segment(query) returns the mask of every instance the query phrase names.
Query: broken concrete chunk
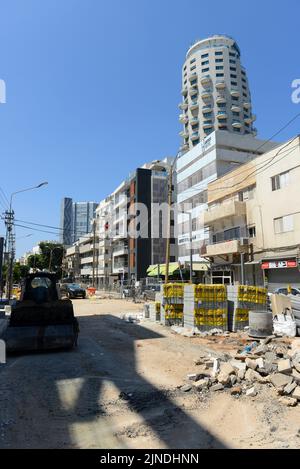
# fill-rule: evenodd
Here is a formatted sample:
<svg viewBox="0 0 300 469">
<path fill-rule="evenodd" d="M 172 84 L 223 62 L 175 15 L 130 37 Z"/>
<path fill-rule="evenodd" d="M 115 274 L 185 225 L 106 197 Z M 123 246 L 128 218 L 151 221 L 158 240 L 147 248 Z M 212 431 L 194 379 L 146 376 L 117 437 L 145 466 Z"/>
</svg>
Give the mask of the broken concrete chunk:
<svg viewBox="0 0 300 469">
<path fill-rule="evenodd" d="M 294 390 L 292 394 L 292 397 L 298 400 L 299 402 L 300 400 L 300 386 L 297 386 Z"/>
<path fill-rule="evenodd" d="M 291 376 L 280 373 L 276 373 L 269 376 L 269 378 L 270 382 L 277 388 L 283 388 L 289 384 L 291 384 L 293 380 L 293 377 Z"/>
<path fill-rule="evenodd" d="M 249 368 L 246 372 L 245 377 L 246 380 L 251 382 L 256 381 L 261 383 L 265 383 L 268 382 L 268 379 L 262 376 L 257 372 L 254 370 Z"/>
<path fill-rule="evenodd" d="M 235 371 L 233 367 L 229 362 L 224 362 L 226 363 L 221 363 L 220 368 L 220 372 L 228 374 L 228 375 L 235 374 Z"/>
<path fill-rule="evenodd" d="M 292 369 L 292 368 L 291 364 L 290 359 L 283 359 L 278 362 L 278 372 L 282 373 L 286 373 L 287 374 L 291 373 Z"/>
<path fill-rule="evenodd" d="M 299 374 L 300 372 L 300 364 L 294 361 L 293 360 L 293 365 L 295 369 Z"/>
<path fill-rule="evenodd" d="M 230 382 L 232 386 L 236 384 L 237 380 L 237 379 L 236 375 L 230 375 Z"/>
<path fill-rule="evenodd" d="M 300 373 L 295 369 L 293 369 L 292 373 L 292 377 L 294 378 L 297 383 L 300 383 Z"/>
<path fill-rule="evenodd" d="M 255 397 L 257 395 L 257 391 L 255 387 L 255 386 L 252 387 L 246 390 L 246 396 L 251 397 Z"/>
<path fill-rule="evenodd" d="M 263 355 L 268 351 L 268 347 L 265 345 L 259 345 L 259 346 L 255 348 L 255 354 L 258 355 Z"/>
<path fill-rule="evenodd" d="M 291 383 L 286 386 L 285 385 L 284 391 L 283 389 L 284 394 L 288 395 L 292 393 L 293 391 L 297 386 L 296 382 L 293 382 Z"/>
<path fill-rule="evenodd" d="M 292 406 L 290 407 L 296 406 L 298 401 L 297 400 L 296 398 L 288 397 L 282 397 L 279 399 L 279 403 L 280 402 L 285 405 L 288 406 Z"/>
<path fill-rule="evenodd" d="M 258 368 L 260 369 L 264 368 L 264 361 L 262 357 L 261 357 L 257 359 L 256 358 L 256 363 Z"/>
<path fill-rule="evenodd" d="M 256 370 L 257 366 L 256 360 L 253 360 L 249 358 L 246 358 L 245 363 L 247 367 L 253 370 Z"/>
<path fill-rule="evenodd" d="M 183 385 L 181 388 L 182 391 L 185 392 L 189 392 L 192 388 L 192 386 L 187 384 L 188 385 Z"/>
<path fill-rule="evenodd" d="M 216 391 L 223 390 L 224 388 L 224 387 L 221 383 L 217 383 L 219 384 L 216 384 L 212 386 L 211 386 L 210 390 L 212 391 Z"/>
<path fill-rule="evenodd" d="M 277 358 L 276 360 L 276 354 L 273 352 L 270 351 L 265 353 L 265 360 L 268 362 L 272 363 L 276 362 Z"/>
<path fill-rule="evenodd" d="M 276 338 L 276 336 L 274 335 L 270 335 L 272 336 L 269 336 L 262 340 L 262 344 L 266 345 L 272 341 L 272 339 Z"/>
<path fill-rule="evenodd" d="M 234 359 L 229 362 L 232 366 L 234 368 L 239 371 L 241 370 L 246 371 L 246 369 L 247 367 L 245 362 L 239 361 Z"/>
<path fill-rule="evenodd" d="M 239 370 L 238 373 L 238 377 L 241 381 L 242 380 L 245 378 L 245 372 L 246 374 L 245 370 Z"/>
<path fill-rule="evenodd" d="M 196 380 L 193 384 L 193 387 L 198 390 L 205 389 L 203 388 L 208 388 L 209 382 L 207 379 L 201 379 L 197 381 Z"/>
<path fill-rule="evenodd" d="M 196 373 L 192 373 L 187 375 L 187 379 L 191 381 L 196 381 L 198 378 L 198 374 Z"/>
</svg>

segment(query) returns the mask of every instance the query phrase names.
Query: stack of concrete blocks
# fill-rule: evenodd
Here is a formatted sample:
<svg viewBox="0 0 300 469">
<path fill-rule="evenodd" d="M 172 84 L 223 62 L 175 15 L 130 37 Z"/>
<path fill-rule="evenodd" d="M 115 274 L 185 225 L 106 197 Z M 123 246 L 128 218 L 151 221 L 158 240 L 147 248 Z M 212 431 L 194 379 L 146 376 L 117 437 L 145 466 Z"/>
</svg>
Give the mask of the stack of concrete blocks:
<svg viewBox="0 0 300 469">
<path fill-rule="evenodd" d="M 146 319 L 150 318 L 150 305 L 149 303 L 145 303 L 144 306 L 144 318 Z"/>
<path fill-rule="evenodd" d="M 227 308 L 226 291 L 224 285 L 186 285 L 184 292 L 184 326 L 200 332 L 209 332 L 213 329 L 217 329 L 223 331 L 227 331 L 228 327 L 227 320 Z"/>
<path fill-rule="evenodd" d="M 228 320 L 229 330 L 232 331 L 242 330 L 249 325 L 249 311 L 267 311 L 267 291 L 265 288 L 245 285 L 228 285 L 227 288 L 228 312 Z"/>
<path fill-rule="evenodd" d="M 168 284 L 162 285 L 162 307 L 161 322 L 163 325 L 170 326 L 174 325 L 181 326 L 183 325 L 183 312 L 184 296 L 184 292 L 183 285 L 176 283 L 172 284 Z M 170 295 L 170 291 L 173 292 Z"/>
<path fill-rule="evenodd" d="M 160 293 L 158 291 L 155 296 L 155 302 L 149 304 L 149 314 L 150 320 L 154 321 L 160 321 L 161 317 L 161 304 L 162 298 Z"/>
</svg>

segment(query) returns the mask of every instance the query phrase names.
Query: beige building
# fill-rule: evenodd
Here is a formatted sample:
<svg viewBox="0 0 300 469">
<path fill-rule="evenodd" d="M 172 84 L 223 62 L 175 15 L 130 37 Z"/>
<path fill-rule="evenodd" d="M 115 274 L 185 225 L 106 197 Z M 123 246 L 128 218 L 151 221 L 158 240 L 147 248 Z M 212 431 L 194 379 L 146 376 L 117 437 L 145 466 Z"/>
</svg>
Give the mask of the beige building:
<svg viewBox="0 0 300 469">
<path fill-rule="evenodd" d="M 179 106 L 181 113 L 178 120 L 184 125 L 181 133 L 182 141 L 181 151 L 185 153 L 215 130 L 226 130 L 233 133 L 256 135 L 256 129 L 252 126 L 256 116 L 252 113 L 251 96 L 246 71 L 241 64 L 240 55 L 240 50 L 235 40 L 227 36 L 217 35 L 198 41 L 189 48 L 182 70 L 182 93 L 183 99 Z"/>
<path fill-rule="evenodd" d="M 241 282 L 244 274 L 244 281 L 250 284 L 268 284 L 271 290 L 289 284 L 300 287 L 300 275 L 298 267 L 300 240 L 300 211 L 299 207 L 300 193 L 300 139 L 296 137 L 233 171 L 208 185 L 208 209 L 204 212 L 203 221 L 210 236 L 202 253 L 212 261 L 212 281 L 226 283 Z"/>
</svg>

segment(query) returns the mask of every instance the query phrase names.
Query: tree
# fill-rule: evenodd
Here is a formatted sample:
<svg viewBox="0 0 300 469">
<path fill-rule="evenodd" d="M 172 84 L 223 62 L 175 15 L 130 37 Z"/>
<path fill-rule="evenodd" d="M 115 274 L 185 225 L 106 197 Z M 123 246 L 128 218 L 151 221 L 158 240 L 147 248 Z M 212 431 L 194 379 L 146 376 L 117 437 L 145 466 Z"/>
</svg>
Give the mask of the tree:
<svg viewBox="0 0 300 469">
<path fill-rule="evenodd" d="M 64 248 L 62 244 L 53 242 L 40 242 L 39 245 L 40 250 L 40 254 L 35 254 L 28 257 L 28 266 L 33 269 L 44 270 L 49 270 L 56 273 L 60 276 L 61 275 L 62 263 L 64 252 Z"/>
<path fill-rule="evenodd" d="M 13 282 L 16 283 L 20 283 L 21 279 L 25 277 L 29 272 L 29 268 L 30 269 L 28 265 L 23 265 L 17 262 L 14 264 L 13 273 Z"/>
</svg>

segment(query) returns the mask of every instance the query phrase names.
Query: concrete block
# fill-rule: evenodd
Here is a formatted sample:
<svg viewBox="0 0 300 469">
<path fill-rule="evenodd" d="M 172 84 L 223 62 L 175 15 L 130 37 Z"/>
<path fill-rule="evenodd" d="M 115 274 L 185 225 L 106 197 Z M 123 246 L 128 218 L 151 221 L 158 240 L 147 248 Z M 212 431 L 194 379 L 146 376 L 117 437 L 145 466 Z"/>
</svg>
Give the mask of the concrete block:
<svg viewBox="0 0 300 469">
<path fill-rule="evenodd" d="M 293 361 L 293 365 L 295 369 L 299 374 L 300 372 L 300 364 L 296 362 Z"/>
<path fill-rule="evenodd" d="M 291 382 L 293 383 L 288 384 L 284 389 L 283 391 L 285 395 L 288 395 L 292 393 L 297 386 L 297 383 L 295 382 Z"/>
<path fill-rule="evenodd" d="M 300 373 L 295 369 L 293 369 L 292 372 L 292 376 L 297 383 L 300 383 Z"/>
<path fill-rule="evenodd" d="M 212 391 L 216 391 L 223 390 L 224 388 L 224 387 L 221 383 L 217 383 L 219 384 L 216 384 L 210 387 L 211 392 Z"/>
<path fill-rule="evenodd" d="M 245 363 L 247 367 L 253 370 L 256 370 L 257 366 L 258 366 L 256 362 L 257 361 L 249 358 L 246 358 Z"/>
<path fill-rule="evenodd" d="M 239 371 L 242 370 L 242 371 L 246 371 L 247 365 L 246 367 L 246 363 L 238 360 L 232 360 L 229 362 L 233 367 L 234 368 Z"/>
<path fill-rule="evenodd" d="M 260 369 L 264 368 L 264 361 L 262 357 L 261 357 L 257 359 L 256 358 L 256 363 L 258 368 Z"/>
<path fill-rule="evenodd" d="M 187 379 L 191 381 L 197 381 L 197 380 L 199 376 L 197 373 L 192 373 L 187 375 Z"/>
<path fill-rule="evenodd" d="M 192 386 L 187 384 L 188 385 L 183 385 L 181 388 L 182 391 L 185 392 L 189 392 L 192 388 Z"/>
<path fill-rule="evenodd" d="M 266 377 L 261 376 L 259 373 L 254 370 L 249 368 L 246 372 L 245 375 L 245 379 L 248 381 L 254 382 L 255 381 L 262 383 L 265 383 L 269 381 L 266 378 Z"/>
<path fill-rule="evenodd" d="M 293 377 L 282 373 L 275 373 L 269 376 L 270 383 L 274 384 L 272 385 L 278 389 L 281 388 L 283 388 L 289 384 L 291 384 L 293 380 Z"/>
<path fill-rule="evenodd" d="M 245 370 L 238 370 L 238 375 L 237 375 L 240 380 L 243 380 L 245 377 L 245 372 L 246 374 Z"/>
<path fill-rule="evenodd" d="M 255 397 L 257 395 L 257 391 L 255 387 L 255 386 L 252 387 L 246 390 L 246 396 L 251 397 Z"/>
<path fill-rule="evenodd" d="M 283 359 L 285 360 L 280 360 L 278 363 L 278 372 L 283 373 L 290 374 L 292 371 L 292 367 L 290 359 Z"/>
<path fill-rule="evenodd" d="M 299 402 L 300 400 L 300 386 L 297 386 L 294 390 L 292 394 L 292 397 L 298 400 Z"/>
<path fill-rule="evenodd" d="M 208 388 L 209 382 L 209 380 L 204 378 L 194 382 L 193 385 L 194 388 L 198 390 L 199 390 L 203 389 Z"/>
</svg>

